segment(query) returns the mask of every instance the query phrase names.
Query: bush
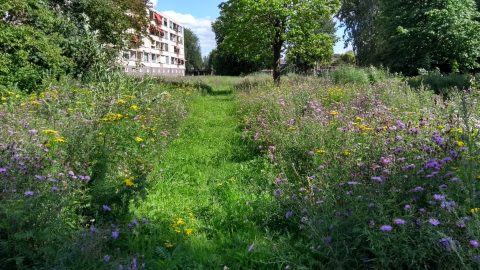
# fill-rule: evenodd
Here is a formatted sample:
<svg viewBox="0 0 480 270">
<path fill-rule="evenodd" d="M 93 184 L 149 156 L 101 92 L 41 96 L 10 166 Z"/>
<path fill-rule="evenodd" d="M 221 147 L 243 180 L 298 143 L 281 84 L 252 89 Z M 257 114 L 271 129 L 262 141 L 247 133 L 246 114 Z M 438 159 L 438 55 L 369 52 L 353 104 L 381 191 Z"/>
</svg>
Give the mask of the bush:
<svg viewBox="0 0 480 270">
<path fill-rule="evenodd" d="M 448 96 L 450 92 L 460 90 L 464 90 L 470 88 L 471 84 L 472 76 L 463 74 L 447 74 L 449 75 L 441 74 L 438 70 L 433 72 L 429 72 L 423 75 L 422 75 L 408 79 L 409 85 L 413 87 L 418 89 L 424 86 L 432 90 L 437 94 L 444 96 Z"/>
</svg>

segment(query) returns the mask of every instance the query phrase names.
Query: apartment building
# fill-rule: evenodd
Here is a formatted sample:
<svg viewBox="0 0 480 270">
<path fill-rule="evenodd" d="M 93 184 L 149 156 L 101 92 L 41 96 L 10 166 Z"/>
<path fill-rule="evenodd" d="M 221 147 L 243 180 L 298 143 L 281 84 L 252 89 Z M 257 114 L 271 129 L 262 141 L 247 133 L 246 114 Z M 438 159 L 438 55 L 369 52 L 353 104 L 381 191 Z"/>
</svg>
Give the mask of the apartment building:
<svg viewBox="0 0 480 270">
<path fill-rule="evenodd" d="M 129 74 L 138 75 L 169 76 L 185 76 L 184 28 L 176 22 L 170 19 L 154 9 L 150 8 L 148 14 L 150 21 L 150 25 L 148 31 L 149 35 L 144 37 L 134 39 L 133 44 L 139 44 L 139 48 L 133 48 L 123 52 L 122 61 L 124 67 L 124 71 Z"/>
</svg>

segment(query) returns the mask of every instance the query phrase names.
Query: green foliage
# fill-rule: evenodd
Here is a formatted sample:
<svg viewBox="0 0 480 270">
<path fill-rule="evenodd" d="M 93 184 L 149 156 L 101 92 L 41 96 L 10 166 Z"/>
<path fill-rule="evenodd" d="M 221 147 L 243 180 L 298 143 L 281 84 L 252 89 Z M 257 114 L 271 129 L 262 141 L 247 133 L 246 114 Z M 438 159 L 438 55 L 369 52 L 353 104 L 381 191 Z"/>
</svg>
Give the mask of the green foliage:
<svg viewBox="0 0 480 270">
<path fill-rule="evenodd" d="M 437 71 L 430 72 L 408 79 L 408 83 L 413 87 L 418 89 L 423 86 L 434 91 L 435 93 L 446 97 L 450 94 L 459 90 L 464 90 L 469 89 L 472 85 L 472 76 L 468 75 L 460 74 L 451 74 L 447 75 L 440 73 L 437 69 Z"/>
<path fill-rule="evenodd" d="M 373 84 L 381 82 L 385 80 L 390 76 L 387 71 L 373 67 L 367 68 L 358 68 L 351 66 L 341 66 L 336 69 L 327 75 L 337 84 L 355 84 L 364 85 Z"/>
<path fill-rule="evenodd" d="M 260 61 L 255 62 L 248 60 L 243 59 L 230 52 L 226 50 L 222 47 L 218 47 L 210 53 L 207 62 L 207 68 L 213 71 L 215 75 L 228 76 L 236 76 L 249 74 L 259 70 L 266 65 Z"/>
<path fill-rule="evenodd" d="M 470 70 L 478 66 L 477 60 L 480 56 L 480 22 L 474 20 L 479 16 L 473 0 L 443 1 L 430 1 L 426 4 L 407 0 L 400 1 L 383 1 L 381 7 L 382 13 L 380 26 L 383 38 L 381 48 L 382 60 L 392 71 L 401 72 L 410 75 L 416 75 L 418 67 L 428 70 L 439 68 L 445 72 L 454 72 Z"/>
<path fill-rule="evenodd" d="M 331 33 L 319 32 L 319 22 L 325 22 L 327 18 L 337 11 L 340 1 L 332 0 L 298 1 L 277 1 L 231 0 L 220 4 L 221 14 L 213 26 L 217 36 L 217 42 L 220 47 L 242 59 L 247 59 L 252 62 L 256 62 L 260 60 L 267 62 L 273 69 L 273 78 L 277 84 L 280 80 L 280 60 L 282 51 L 285 51 L 292 56 L 299 57 L 308 64 L 329 59 L 333 54 L 333 45 L 335 38 Z"/>
<path fill-rule="evenodd" d="M 27 92 L 40 90 L 47 80 L 57 80 L 64 75 L 72 75 L 78 77 L 88 77 L 89 72 L 102 66 L 113 65 L 119 51 L 126 46 L 132 34 L 128 29 L 133 29 L 137 32 L 141 31 L 147 23 L 145 13 L 146 4 L 144 0 L 128 1 L 94 0 L 72 1 L 56 1 L 20 0 L 16 1 L 0 1 L 0 12 L 3 16 L 0 25 L 0 62 L 2 66 L 0 70 L 0 84 L 7 86 L 15 86 Z M 130 11 L 127 16 L 126 10 Z"/>
<path fill-rule="evenodd" d="M 366 66 L 378 63 L 376 52 L 378 40 L 377 22 L 379 13 L 379 0 L 365 0 L 361 1 L 353 0 L 342 0 L 342 5 L 340 10 L 337 15 L 340 20 L 346 27 L 345 32 L 346 39 L 344 40 L 348 43 L 351 44 L 356 54 L 359 65 Z"/>
<path fill-rule="evenodd" d="M 203 61 L 201 55 L 201 51 L 198 37 L 189 29 L 185 27 L 184 32 L 185 49 L 186 65 L 186 70 L 189 71 L 197 71 L 203 69 Z"/>
</svg>

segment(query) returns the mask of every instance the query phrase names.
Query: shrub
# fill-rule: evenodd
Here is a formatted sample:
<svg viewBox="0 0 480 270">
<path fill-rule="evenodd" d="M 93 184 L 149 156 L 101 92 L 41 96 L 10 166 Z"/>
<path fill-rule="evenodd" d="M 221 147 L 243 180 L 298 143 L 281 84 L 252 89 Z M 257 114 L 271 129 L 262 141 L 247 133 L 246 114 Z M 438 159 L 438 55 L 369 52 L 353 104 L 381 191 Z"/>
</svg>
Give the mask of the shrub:
<svg viewBox="0 0 480 270">
<path fill-rule="evenodd" d="M 447 74 L 449 75 L 441 74 L 438 70 L 433 72 L 429 72 L 423 75 L 422 75 L 408 79 L 409 85 L 415 88 L 420 88 L 422 85 L 432 90 L 437 94 L 444 96 L 448 96 L 450 92 L 458 90 L 463 90 L 468 89 L 471 85 L 471 81 L 472 77 L 470 75 L 460 74 Z"/>
</svg>

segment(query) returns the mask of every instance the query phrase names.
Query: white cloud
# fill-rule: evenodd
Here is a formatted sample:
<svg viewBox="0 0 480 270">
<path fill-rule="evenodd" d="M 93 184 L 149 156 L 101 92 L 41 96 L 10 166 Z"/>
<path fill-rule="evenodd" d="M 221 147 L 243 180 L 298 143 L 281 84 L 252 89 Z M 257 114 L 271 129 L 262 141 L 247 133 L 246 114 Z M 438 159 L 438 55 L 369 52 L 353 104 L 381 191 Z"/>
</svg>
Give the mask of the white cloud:
<svg viewBox="0 0 480 270">
<path fill-rule="evenodd" d="M 210 18 L 196 18 L 190 14 L 186 14 L 178 13 L 174 11 L 162 11 L 161 13 L 163 14 L 187 28 L 191 29 L 193 33 L 195 33 L 199 39 L 202 52 L 202 55 L 205 56 L 210 52 L 216 47 L 215 35 L 211 27 L 212 21 Z"/>
<path fill-rule="evenodd" d="M 150 0 L 150 2 L 153 6 L 154 7 L 157 5 L 158 1 L 159 0 Z"/>
</svg>

